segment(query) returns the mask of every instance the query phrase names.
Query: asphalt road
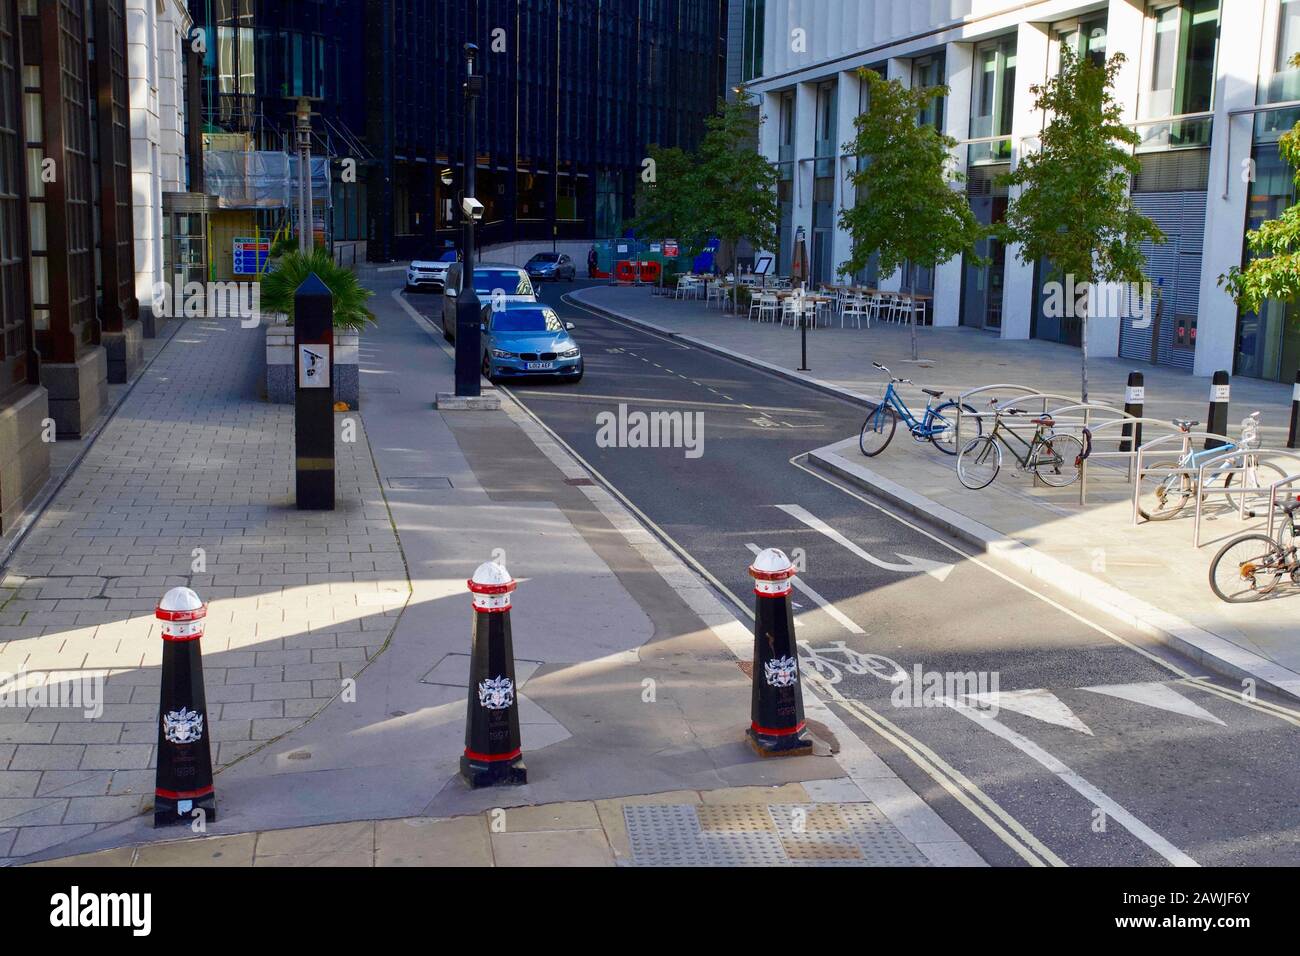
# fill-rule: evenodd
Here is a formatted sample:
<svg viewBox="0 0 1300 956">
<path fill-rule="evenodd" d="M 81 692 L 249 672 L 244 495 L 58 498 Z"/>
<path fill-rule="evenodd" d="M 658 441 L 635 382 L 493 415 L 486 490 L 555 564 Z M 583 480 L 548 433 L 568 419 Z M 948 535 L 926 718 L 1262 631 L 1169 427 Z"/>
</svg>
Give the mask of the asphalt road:
<svg viewBox="0 0 1300 956">
<path fill-rule="evenodd" d="M 1300 856 L 1300 710 L 1277 698 L 1241 699 L 1239 688 L 1092 611 L 1071 607 L 1041 588 L 973 558 L 938 532 L 810 469 L 798 456 L 857 432 L 865 413 L 848 402 L 581 309 L 561 298 L 572 286 L 546 286 L 542 297 L 577 327 L 587 369 L 581 384 L 509 383 L 512 394 L 742 607 L 753 598 L 746 570 L 754 548 L 781 547 L 802 567 L 796 611 L 804 668 L 821 674 L 842 717 L 992 865 L 1297 865 Z M 620 404 L 630 413 L 662 411 L 702 415 L 702 443 L 691 448 L 603 447 L 601 412 L 618 417 Z M 972 691 L 999 692 L 997 712 L 950 706 L 950 701 Z M 914 700 L 900 698 L 900 675 L 923 674 Z M 912 449 L 901 431 L 887 454 L 939 454 L 933 449 Z M 440 296 L 412 296 L 414 305 L 436 316 Z M 928 698 L 921 691 L 935 678 L 948 681 Z"/>
</svg>

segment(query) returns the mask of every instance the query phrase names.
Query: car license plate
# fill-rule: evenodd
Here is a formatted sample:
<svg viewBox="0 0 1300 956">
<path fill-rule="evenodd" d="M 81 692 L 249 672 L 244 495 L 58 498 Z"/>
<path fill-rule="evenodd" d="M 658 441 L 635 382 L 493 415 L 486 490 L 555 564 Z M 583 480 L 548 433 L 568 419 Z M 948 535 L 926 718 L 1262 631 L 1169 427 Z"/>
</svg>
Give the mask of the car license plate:
<svg viewBox="0 0 1300 956">
<path fill-rule="evenodd" d="M 527 370 L 551 370 L 555 367 L 553 362 L 530 362 L 525 364 Z"/>
</svg>

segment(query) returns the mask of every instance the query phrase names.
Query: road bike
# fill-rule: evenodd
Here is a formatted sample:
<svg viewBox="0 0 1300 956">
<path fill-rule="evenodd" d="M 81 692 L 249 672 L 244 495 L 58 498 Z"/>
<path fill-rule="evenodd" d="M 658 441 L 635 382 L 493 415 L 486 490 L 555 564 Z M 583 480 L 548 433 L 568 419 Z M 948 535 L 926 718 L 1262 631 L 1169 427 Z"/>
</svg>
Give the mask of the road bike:
<svg viewBox="0 0 1300 956">
<path fill-rule="evenodd" d="M 1270 462 L 1261 462 L 1256 454 L 1250 452 L 1259 445 L 1259 414 L 1258 410 L 1242 421 L 1240 439 L 1215 448 L 1198 451 L 1193 450 L 1189 439 L 1185 439 L 1183 451 L 1176 461 L 1155 461 L 1148 467 L 1155 473 L 1142 475 L 1138 506 L 1139 513 L 1146 521 L 1166 520 L 1178 514 L 1199 490 L 1204 501 L 1212 491 L 1222 493 L 1229 507 L 1236 509 L 1238 496 L 1231 491 L 1235 481 L 1237 488 L 1267 488 L 1286 475 L 1282 468 Z M 1244 452 L 1240 466 L 1231 458 L 1222 462 L 1207 475 L 1204 488 L 1197 489 L 1199 468 L 1212 458 L 1237 450 Z M 1201 422 L 1175 418 L 1171 423 L 1186 435 Z M 1247 517 L 1254 517 L 1253 511 L 1247 511 Z"/>
<path fill-rule="evenodd" d="M 1013 456 L 1020 470 L 1029 472 L 1051 487 L 1065 487 L 1079 479 L 1081 463 L 1088 454 L 1084 442 L 1070 435 L 1059 435 L 1054 432 L 1055 421 L 1048 413 L 1030 420 L 1035 427 L 1032 438 L 1027 440 L 1004 422 L 1004 416 L 1016 416 L 1028 414 L 1025 410 L 1012 407 L 998 409 L 996 397 L 989 403 L 995 410 L 994 428 L 989 435 L 974 438 L 962 448 L 956 464 L 959 481 L 968 489 L 980 490 L 991 484 L 1001 470 L 1004 448 Z"/>
<path fill-rule="evenodd" d="M 866 457 L 876 457 L 890 444 L 901 417 L 915 442 L 929 442 L 942 452 L 949 455 L 956 454 L 957 419 L 962 410 L 970 414 L 977 434 L 983 431 L 973 407 L 952 400 L 936 405 L 945 392 L 926 388 L 921 389 L 929 398 L 922 417 L 918 419 L 896 391 L 895 385 L 915 385 L 910 379 L 892 377 L 892 372 L 881 364 L 872 362 L 873 367 L 890 376 L 885 394 L 865 422 L 860 433 L 860 449 Z"/>
<path fill-rule="evenodd" d="M 1247 603 L 1256 601 L 1277 591 L 1284 580 L 1300 585 L 1300 557 L 1297 546 L 1297 535 L 1300 531 L 1297 513 L 1300 509 L 1300 496 L 1294 502 L 1277 504 L 1285 517 L 1276 539 L 1260 533 L 1248 533 L 1229 541 L 1214 558 L 1209 568 L 1209 583 L 1215 595 L 1227 603 Z"/>
</svg>

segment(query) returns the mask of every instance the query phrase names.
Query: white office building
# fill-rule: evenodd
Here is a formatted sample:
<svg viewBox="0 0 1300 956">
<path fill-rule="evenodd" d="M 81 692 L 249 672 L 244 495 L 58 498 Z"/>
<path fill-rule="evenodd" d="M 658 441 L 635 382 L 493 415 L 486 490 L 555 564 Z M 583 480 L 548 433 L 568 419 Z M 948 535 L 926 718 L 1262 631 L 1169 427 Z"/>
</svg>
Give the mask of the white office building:
<svg viewBox="0 0 1300 956">
<path fill-rule="evenodd" d="M 850 177 L 855 160 L 843 152 L 863 104 L 858 69 L 864 66 L 909 85 L 947 84 L 950 93 L 923 118 L 954 138 L 969 200 L 981 222 L 997 221 L 1010 199 L 997 180 L 1034 141 L 1044 122 L 1029 91 L 1057 68 L 1063 45 L 1098 59 L 1122 52 L 1127 58 L 1114 93 L 1141 139 L 1137 152 L 1142 168 L 1131 185 L 1136 203 L 1167 234 L 1168 242 L 1148 248 L 1148 274 L 1159 289 L 1159 320 L 1089 319 L 1089 351 L 1208 375 L 1220 368 L 1265 379 L 1292 380 L 1300 362 L 1300 310 L 1283 303 L 1270 303 L 1260 315 L 1242 315 L 1217 283 L 1221 274 L 1243 261 L 1245 231 L 1295 202 L 1294 172 L 1279 161 L 1277 139 L 1300 119 L 1300 74 L 1286 63 L 1300 48 L 1300 0 L 878 0 L 736 0 L 744 33 L 741 77 L 758 96 L 763 114 L 759 149 L 780 166 L 780 269 L 787 269 L 795 230 L 806 230 L 814 279 L 831 281 L 849 253 L 849 236 L 839 225 L 839 211 L 855 200 Z M 1047 265 L 1022 263 L 1011 249 L 990 240 L 982 267 L 959 259 L 913 276 L 868 274 L 863 279 L 884 289 L 900 289 L 912 280 L 933 296 L 932 320 L 938 326 L 970 326 L 1010 339 L 1036 338 L 1078 344 L 1080 323 L 1044 307 Z"/>
</svg>

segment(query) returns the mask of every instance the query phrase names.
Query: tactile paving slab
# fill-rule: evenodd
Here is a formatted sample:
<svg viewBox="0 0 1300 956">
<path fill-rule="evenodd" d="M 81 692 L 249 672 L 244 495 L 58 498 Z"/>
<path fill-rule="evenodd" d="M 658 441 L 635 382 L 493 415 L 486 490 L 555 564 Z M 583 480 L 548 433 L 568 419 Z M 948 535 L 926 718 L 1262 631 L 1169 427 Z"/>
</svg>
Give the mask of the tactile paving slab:
<svg viewBox="0 0 1300 956">
<path fill-rule="evenodd" d="M 632 853 L 631 866 L 926 866 L 926 859 L 871 803 L 825 804 L 722 804 L 624 805 L 623 812 Z"/>
</svg>

